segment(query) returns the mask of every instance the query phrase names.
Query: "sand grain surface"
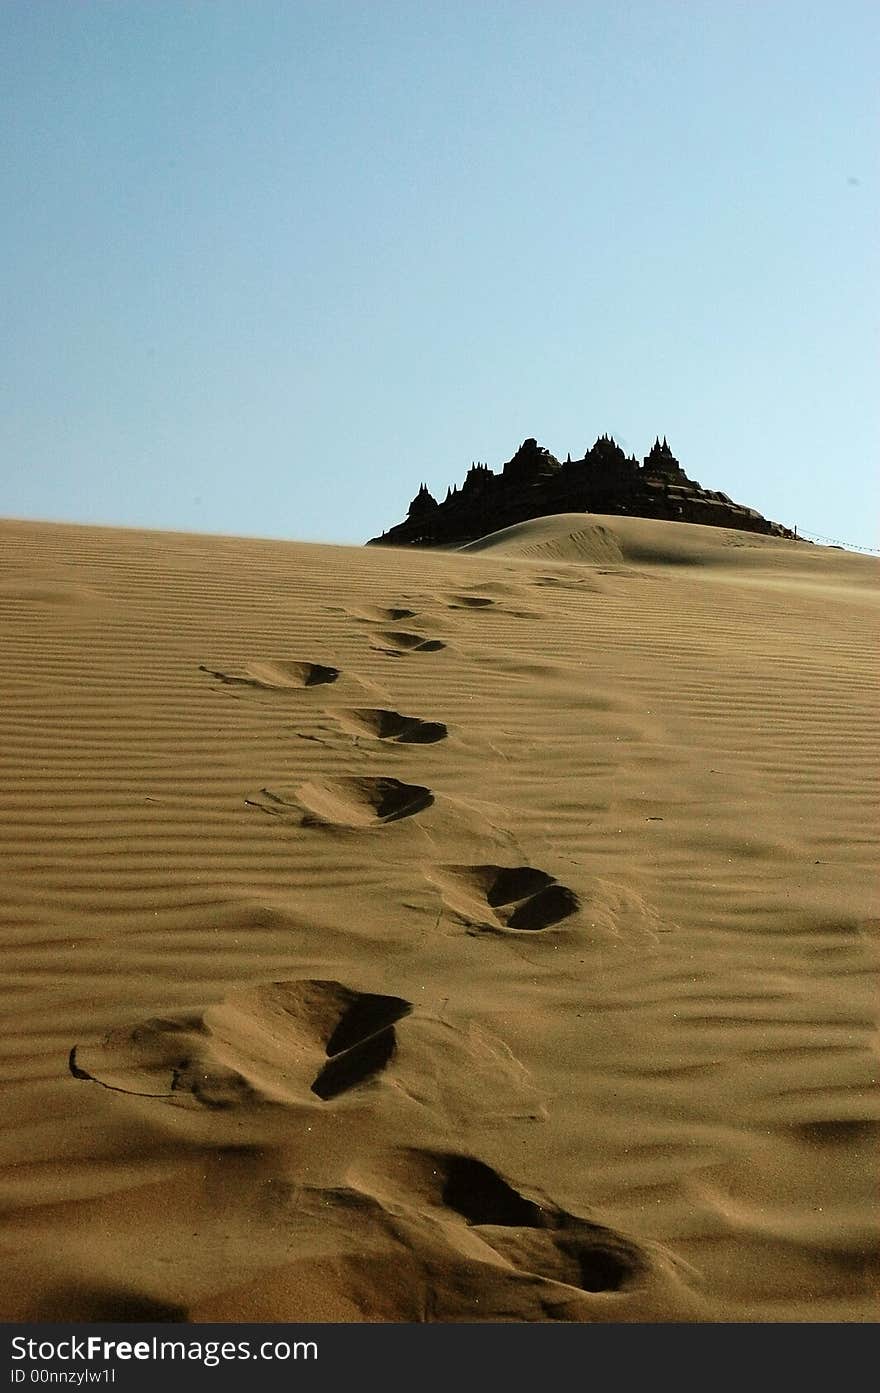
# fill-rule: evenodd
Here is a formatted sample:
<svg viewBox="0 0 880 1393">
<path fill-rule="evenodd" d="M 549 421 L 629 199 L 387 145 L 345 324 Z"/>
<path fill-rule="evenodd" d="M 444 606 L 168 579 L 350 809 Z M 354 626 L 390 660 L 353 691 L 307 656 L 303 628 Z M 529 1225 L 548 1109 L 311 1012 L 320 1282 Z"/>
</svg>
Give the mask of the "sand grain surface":
<svg viewBox="0 0 880 1393">
<path fill-rule="evenodd" d="M 522 525 L 455 553 L 363 549 L 17 522 L 0 523 L 2 945 L 5 987 L 0 1045 L 0 1182 L 4 1214 L 3 1319 L 309 1320 L 858 1321 L 877 1319 L 878 1242 L 877 562 L 837 551 L 682 524 L 569 515 Z"/>
</svg>

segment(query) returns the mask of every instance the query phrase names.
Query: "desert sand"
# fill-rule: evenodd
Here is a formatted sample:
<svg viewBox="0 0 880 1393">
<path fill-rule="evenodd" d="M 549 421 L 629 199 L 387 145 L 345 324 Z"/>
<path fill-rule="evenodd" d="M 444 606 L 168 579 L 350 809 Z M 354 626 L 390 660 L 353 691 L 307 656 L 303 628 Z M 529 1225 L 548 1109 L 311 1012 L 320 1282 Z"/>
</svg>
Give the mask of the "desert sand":
<svg viewBox="0 0 880 1393">
<path fill-rule="evenodd" d="M 878 1267 L 877 561 L 832 549 L 683 524 L 569 514 L 521 525 L 455 553 L 356 548 L 11 521 L 0 524 L 2 940 L 2 1318 L 7 1320 L 780 1322 L 876 1320 Z"/>
</svg>

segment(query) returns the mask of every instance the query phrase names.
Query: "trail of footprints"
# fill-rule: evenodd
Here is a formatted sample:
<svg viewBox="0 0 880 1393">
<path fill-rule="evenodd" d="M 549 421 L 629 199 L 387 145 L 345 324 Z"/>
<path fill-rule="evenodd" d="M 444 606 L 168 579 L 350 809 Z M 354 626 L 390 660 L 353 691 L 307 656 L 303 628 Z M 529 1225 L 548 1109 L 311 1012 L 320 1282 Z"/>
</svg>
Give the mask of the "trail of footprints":
<svg viewBox="0 0 880 1393">
<path fill-rule="evenodd" d="M 537 868 L 474 865 L 432 868 L 425 875 L 439 890 L 445 906 L 471 928 L 508 932 L 540 932 L 554 927 L 576 913 L 581 905 L 575 892 Z M 297 821 L 301 826 L 366 831 L 415 816 L 434 805 L 435 795 L 428 786 L 403 782 L 396 778 L 355 775 L 307 781 L 292 789 L 262 787 L 257 794 L 245 800 L 248 805 L 277 818 Z M 381 707 L 349 707 L 329 710 L 340 729 L 356 740 L 366 739 L 403 745 L 432 745 L 449 738 L 448 725 Z M 227 671 L 201 666 L 200 670 L 226 684 L 242 684 L 265 689 L 289 690 L 333 683 L 341 676 L 340 668 L 298 660 L 250 661 L 241 670 Z M 382 642 L 371 647 L 392 656 L 439 652 L 446 644 L 413 631 L 383 627 L 418 618 L 418 611 L 400 604 L 363 606 L 347 612 L 351 617 L 369 626 Z M 499 608 L 497 599 L 482 592 L 450 592 L 440 598 L 450 609 L 480 612 Z M 504 613 L 519 614 L 524 612 L 504 609 Z"/>
<path fill-rule="evenodd" d="M 332 1105 L 376 1086 L 389 1069 L 399 1073 L 405 1087 L 408 1065 L 399 1059 L 400 1033 L 422 1031 L 422 1045 L 459 1053 L 457 1074 L 474 1087 L 516 1096 L 523 1090 L 522 1071 L 501 1042 L 486 1036 L 480 1049 L 472 1026 L 450 1045 L 449 1027 L 413 1016 L 413 1003 L 399 997 L 358 992 L 336 981 L 295 979 L 242 989 L 199 1014 L 154 1018 L 132 1028 L 111 1031 L 98 1045 L 72 1047 L 67 1066 L 72 1077 L 121 1093 L 214 1112 L 266 1106 L 289 1107 Z M 643 1251 L 620 1234 L 563 1210 L 548 1200 L 530 1199 L 484 1162 L 467 1154 L 407 1151 L 401 1185 L 410 1198 L 444 1210 L 475 1232 L 506 1267 L 589 1292 L 616 1291 L 636 1281 L 647 1266 Z M 581 908 L 577 894 L 545 871 L 529 866 L 478 864 L 433 866 L 424 871 L 448 909 L 473 932 L 538 933 L 559 926 Z M 296 818 L 300 824 L 364 831 L 418 815 L 435 803 L 431 788 L 390 777 L 355 776 L 308 781 L 288 793 L 264 788 L 247 803 L 272 816 Z M 341 730 L 353 738 L 408 745 L 439 744 L 449 736 L 446 724 L 378 707 L 346 707 L 331 712 Z M 200 670 L 224 684 L 285 692 L 336 683 L 341 669 L 318 662 L 256 659 L 230 672 L 201 665 Z M 378 628 L 379 650 L 397 656 L 441 651 L 446 644 L 409 630 L 383 627 L 416 618 L 417 612 L 403 605 L 365 607 L 351 612 L 354 618 Z M 449 608 L 477 611 L 494 608 L 495 600 L 483 594 L 455 593 L 444 597 Z"/>
<path fill-rule="evenodd" d="M 73 1077 L 122 1094 L 159 1101 L 180 1108 L 220 1114 L 266 1108 L 297 1110 L 344 1103 L 346 1094 L 376 1087 L 386 1072 L 396 1070 L 397 1085 L 419 1097 L 425 1083 L 418 1070 L 440 1027 L 403 998 L 355 991 L 332 980 L 290 980 L 241 989 L 199 1014 L 151 1019 L 131 1029 L 111 1031 L 99 1044 L 71 1049 L 68 1068 Z M 369 1203 L 383 1225 L 398 1232 L 400 1214 L 417 1226 L 425 1211 L 446 1217 L 453 1249 L 471 1232 L 483 1244 L 489 1273 L 509 1270 L 586 1292 L 616 1292 L 638 1283 L 650 1266 L 638 1245 L 613 1230 L 567 1211 L 545 1197 L 526 1195 L 482 1159 L 460 1152 L 400 1146 L 392 1149 L 382 1174 L 351 1177 L 360 1208 Z M 485 1040 L 482 1051 L 474 1049 L 475 1035 L 471 1027 L 446 1040 L 446 1063 L 470 1087 L 472 1104 L 490 1088 L 494 1097 L 506 1090 L 513 1102 L 522 1087 L 521 1072 L 499 1041 Z M 322 1209 L 329 1219 L 346 1204 L 348 1192 L 331 1187 L 320 1193 Z M 470 1243 L 467 1279 L 476 1294 L 486 1279 L 475 1265 Z M 415 1046 L 407 1057 L 407 1030 Z"/>
</svg>

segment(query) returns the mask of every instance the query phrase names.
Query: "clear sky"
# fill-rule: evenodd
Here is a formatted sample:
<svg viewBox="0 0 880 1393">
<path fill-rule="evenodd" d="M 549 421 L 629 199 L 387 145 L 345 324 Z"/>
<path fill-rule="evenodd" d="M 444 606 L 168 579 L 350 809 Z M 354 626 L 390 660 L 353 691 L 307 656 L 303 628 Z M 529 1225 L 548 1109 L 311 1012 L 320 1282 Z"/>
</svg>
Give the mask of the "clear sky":
<svg viewBox="0 0 880 1393">
<path fill-rule="evenodd" d="M 877 73 L 880 69 L 880 4 L 875 0 L 398 0 L 3 0 L 0 9 L 3 323 L 0 426 L 0 515 L 358 543 L 401 519 L 421 480 L 441 495 L 477 459 L 497 468 L 530 435 L 560 456 L 578 456 L 604 431 L 641 457 L 664 432 L 688 474 L 779 521 L 846 542 L 877 547 L 880 440 L 880 314 Z"/>
</svg>

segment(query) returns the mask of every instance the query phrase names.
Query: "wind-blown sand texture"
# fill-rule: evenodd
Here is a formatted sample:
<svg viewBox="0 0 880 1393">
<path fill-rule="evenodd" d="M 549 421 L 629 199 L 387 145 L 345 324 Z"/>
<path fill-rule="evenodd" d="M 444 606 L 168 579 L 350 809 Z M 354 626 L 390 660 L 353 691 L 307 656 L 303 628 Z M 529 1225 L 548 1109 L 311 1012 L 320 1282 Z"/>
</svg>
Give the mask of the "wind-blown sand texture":
<svg viewBox="0 0 880 1393">
<path fill-rule="evenodd" d="M 2 523 L 2 890 L 2 1317 L 8 1320 L 857 1321 L 876 1320 L 878 1180 L 876 562 L 829 549 L 684 524 L 570 515 L 523 524 L 456 553 L 368 549 L 15 522 Z"/>
</svg>

